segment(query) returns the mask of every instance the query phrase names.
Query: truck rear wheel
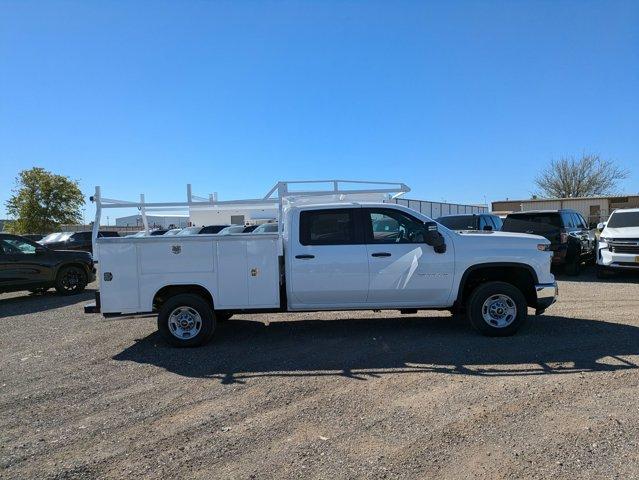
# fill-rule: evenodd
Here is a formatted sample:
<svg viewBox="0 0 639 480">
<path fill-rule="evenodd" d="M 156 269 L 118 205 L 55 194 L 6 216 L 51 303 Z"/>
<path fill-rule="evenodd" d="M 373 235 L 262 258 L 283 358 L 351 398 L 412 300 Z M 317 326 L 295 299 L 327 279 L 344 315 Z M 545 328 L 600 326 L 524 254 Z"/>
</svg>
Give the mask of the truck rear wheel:
<svg viewBox="0 0 639 480">
<path fill-rule="evenodd" d="M 216 324 L 215 316 L 212 308 L 202 297 L 192 294 L 178 294 L 167 299 L 162 305 L 158 314 L 158 330 L 165 340 L 170 344 L 177 347 L 193 347 L 203 345 L 210 340 L 215 330 Z"/>
<path fill-rule="evenodd" d="M 479 285 L 471 294 L 467 306 L 467 315 L 472 326 L 482 334 L 488 336 L 506 336 L 513 335 L 527 319 L 527 303 L 523 294 L 517 287 L 505 282 L 494 281 Z"/>
</svg>

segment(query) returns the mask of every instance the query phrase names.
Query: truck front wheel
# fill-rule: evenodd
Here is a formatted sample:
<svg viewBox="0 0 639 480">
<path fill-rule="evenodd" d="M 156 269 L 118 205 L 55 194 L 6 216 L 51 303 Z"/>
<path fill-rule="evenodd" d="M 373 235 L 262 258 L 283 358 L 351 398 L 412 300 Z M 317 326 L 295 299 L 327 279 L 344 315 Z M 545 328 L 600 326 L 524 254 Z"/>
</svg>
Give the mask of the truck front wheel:
<svg viewBox="0 0 639 480">
<path fill-rule="evenodd" d="M 167 299 L 160 308 L 158 315 L 158 329 L 163 338 L 170 344 L 177 347 L 193 347 L 202 345 L 209 341 L 215 330 L 216 322 L 212 307 L 202 297 L 192 294 L 178 294 Z"/>
<path fill-rule="evenodd" d="M 494 281 L 482 284 L 475 288 L 469 298 L 467 306 L 467 315 L 472 326 L 482 334 L 488 336 L 506 336 L 513 335 L 527 319 L 527 303 L 523 294 L 517 287 L 505 282 Z"/>
</svg>

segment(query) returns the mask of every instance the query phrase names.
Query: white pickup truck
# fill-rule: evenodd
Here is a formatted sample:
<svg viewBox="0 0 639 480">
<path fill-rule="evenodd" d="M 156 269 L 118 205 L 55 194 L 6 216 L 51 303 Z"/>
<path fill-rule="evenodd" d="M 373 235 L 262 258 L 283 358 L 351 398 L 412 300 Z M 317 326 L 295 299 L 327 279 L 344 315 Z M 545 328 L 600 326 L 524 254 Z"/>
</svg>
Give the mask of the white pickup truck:
<svg viewBox="0 0 639 480">
<path fill-rule="evenodd" d="M 157 312 L 159 331 L 168 342 L 177 346 L 196 346 L 206 343 L 215 332 L 217 323 L 236 314 L 337 310 L 372 310 L 393 309 L 407 314 L 427 309 L 465 312 L 473 327 L 486 336 L 504 336 L 514 334 L 526 320 L 529 306 L 539 315 L 556 300 L 557 285 L 550 271 L 551 257 L 548 240 L 539 236 L 490 231 L 458 233 L 447 229 L 420 213 L 395 203 L 349 201 L 346 195 L 333 195 L 330 202 L 280 202 L 280 232 L 275 234 L 246 234 L 124 238 L 96 238 L 100 285 L 95 304 L 85 306 L 86 313 L 100 312 L 106 316 Z"/>
<path fill-rule="evenodd" d="M 598 224 L 600 235 L 597 245 L 597 274 L 599 278 L 605 278 L 608 274 L 615 271 L 630 270 L 639 271 L 639 208 L 631 209 L 618 209 L 613 212 L 607 222 Z"/>
</svg>

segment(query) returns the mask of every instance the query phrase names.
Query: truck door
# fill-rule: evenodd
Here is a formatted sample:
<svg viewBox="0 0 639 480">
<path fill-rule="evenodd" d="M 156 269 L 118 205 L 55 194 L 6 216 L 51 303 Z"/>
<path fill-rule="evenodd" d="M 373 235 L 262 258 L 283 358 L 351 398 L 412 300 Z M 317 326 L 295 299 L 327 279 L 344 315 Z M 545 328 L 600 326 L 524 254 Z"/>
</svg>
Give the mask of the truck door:
<svg viewBox="0 0 639 480">
<path fill-rule="evenodd" d="M 363 208 L 362 212 L 370 274 L 369 291 L 367 304 L 383 306 L 442 306 L 446 305 L 452 286 L 454 267 L 454 252 L 451 244 L 445 253 L 436 253 L 433 248 L 424 242 L 425 227 L 422 221 L 398 209 L 386 208 Z"/>
<path fill-rule="evenodd" d="M 360 208 L 332 208 L 301 210 L 297 224 L 298 237 L 293 243 L 290 260 L 291 270 L 291 283 L 290 288 L 291 306 L 295 308 L 316 306 L 320 308 L 324 305 L 333 307 L 348 306 L 359 304 L 365 304 L 368 291 L 369 276 L 367 252 L 356 212 Z"/>
</svg>

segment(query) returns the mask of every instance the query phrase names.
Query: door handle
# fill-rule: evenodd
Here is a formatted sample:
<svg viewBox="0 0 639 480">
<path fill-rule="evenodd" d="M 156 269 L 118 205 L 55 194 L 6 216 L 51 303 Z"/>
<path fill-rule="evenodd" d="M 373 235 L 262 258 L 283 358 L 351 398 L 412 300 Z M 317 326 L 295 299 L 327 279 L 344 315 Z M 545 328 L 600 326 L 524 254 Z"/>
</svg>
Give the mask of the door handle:
<svg viewBox="0 0 639 480">
<path fill-rule="evenodd" d="M 390 257 L 391 255 L 391 253 L 385 252 L 377 252 L 370 255 L 373 257 Z"/>
<path fill-rule="evenodd" d="M 311 259 L 316 258 L 314 257 L 316 256 L 307 254 L 303 254 L 301 255 L 296 255 L 295 258 L 298 259 Z"/>
</svg>

